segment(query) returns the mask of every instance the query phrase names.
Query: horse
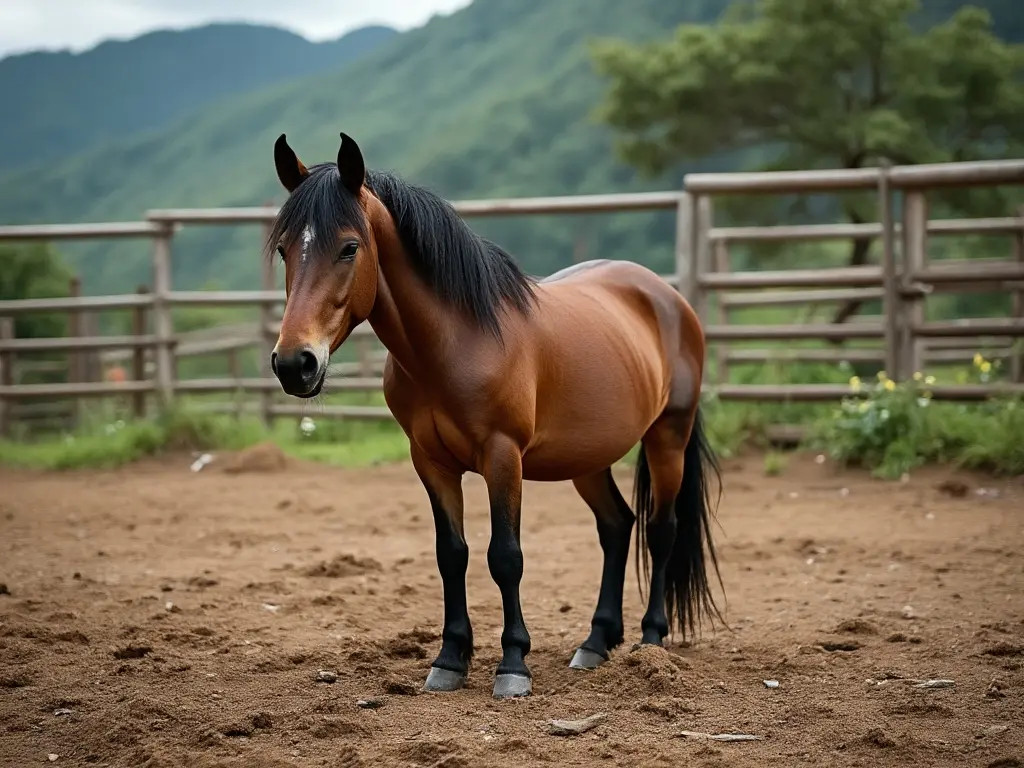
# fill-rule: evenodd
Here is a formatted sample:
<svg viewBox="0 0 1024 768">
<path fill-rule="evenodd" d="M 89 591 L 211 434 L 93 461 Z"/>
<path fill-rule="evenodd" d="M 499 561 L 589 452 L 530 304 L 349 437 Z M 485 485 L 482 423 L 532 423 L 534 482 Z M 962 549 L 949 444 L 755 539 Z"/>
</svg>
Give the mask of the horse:
<svg viewBox="0 0 1024 768">
<path fill-rule="evenodd" d="M 429 692 L 450 692 L 465 686 L 474 648 L 465 581 L 469 554 L 464 528 L 463 475 L 475 472 L 485 480 L 492 526 L 486 561 L 503 603 L 502 657 L 494 673 L 493 697 L 501 699 L 531 694 L 533 676 L 525 660 L 532 645 L 521 607 L 519 588 L 524 568 L 520 533 L 522 481 L 570 481 L 594 515 L 603 556 L 602 576 L 589 634 L 575 650 L 570 668 L 596 669 L 624 639 L 623 590 L 632 532 L 636 523 L 636 563 L 641 595 L 646 580 L 649 595 L 641 624 L 641 644 L 663 645 L 671 627 L 692 634 L 705 616 L 722 619 L 707 576 L 709 560 L 724 591 L 710 527 L 721 495 L 721 470 L 703 425 L 699 399 L 706 345 L 699 318 L 686 300 L 658 274 L 623 259 L 585 261 L 541 279 L 527 275 L 505 249 L 473 232 L 446 200 L 389 172 L 368 170 L 357 142 L 343 132 L 336 161 L 305 167 L 281 133 L 274 146 L 275 173 L 288 195 L 269 230 L 263 255 L 284 261 L 286 304 L 270 366 L 285 393 L 298 398 L 316 397 L 323 389 L 329 358 L 361 322 L 368 322 L 388 351 L 382 381 L 386 404 L 408 439 L 411 462 L 431 506 L 444 609 L 440 649 L 422 686 Z M 639 443 L 634 482 L 634 513 L 617 487 L 611 468 Z M 719 483 L 718 497 L 711 497 L 712 474 Z"/>
</svg>

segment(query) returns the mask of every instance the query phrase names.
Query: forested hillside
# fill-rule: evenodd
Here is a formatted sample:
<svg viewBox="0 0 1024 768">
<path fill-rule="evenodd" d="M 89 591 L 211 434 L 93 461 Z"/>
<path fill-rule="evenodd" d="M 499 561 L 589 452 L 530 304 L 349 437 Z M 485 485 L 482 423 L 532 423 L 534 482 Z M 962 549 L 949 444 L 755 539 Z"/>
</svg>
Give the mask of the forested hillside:
<svg viewBox="0 0 1024 768">
<path fill-rule="evenodd" d="M 588 43 L 598 36 L 640 40 L 666 36 L 682 22 L 714 22 L 727 0 L 692 0 L 688 2 L 589 0 L 478 0 L 466 9 L 399 36 L 376 51 L 334 72 L 285 83 L 221 102 L 161 130 L 115 141 L 66 161 L 0 175 L 0 223 L 139 219 L 147 208 L 252 205 L 283 198 L 273 170 L 272 144 L 282 131 L 307 164 L 334 158 L 341 129 L 358 139 L 371 166 L 393 169 L 452 198 L 606 192 L 675 186 L 683 170 L 738 167 L 764 156 L 759 152 L 707 159 L 685 167 L 674 167 L 656 178 L 644 178 L 613 157 L 611 132 L 592 116 L 603 89 L 589 56 Z M 474 222 L 476 227 L 509 248 L 530 272 L 547 273 L 568 262 L 578 231 L 587 231 L 591 255 L 635 259 L 662 269 L 670 268 L 673 216 L 666 214 L 608 216 L 592 222 L 576 217 L 538 217 Z M 259 268 L 258 239 L 253 228 L 192 228 L 175 238 L 175 286 L 255 287 Z M 99 243 L 69 249 L 91 292 L 128 290 L 149 279 L 149 257 L 145 245 Z M 1018 0 L 987 0 L 996 20 L 1019 33 Z M 954 7 L 947 0 L 927 0 L 926 21 L 942 20 Z"/>
<path fill-rule="evenodd" d="M 216 24 L 187 30 L 154 32 L 131 40 L 105 42 L 85 52 L 36 52 L 0 59 L 0 100 L 5 106 L 5 118 L 0 123 L 0 169 L 30 166 L 53 162 L 101 144 L 161 127 L 220 100 L 303 76 L 332 71 L 360 57 L 399 34 L 391 28 L 378 26 L 361 28 L 333 41 L 316 44 L 283 29 L 243 24 Z"/>
</svg>

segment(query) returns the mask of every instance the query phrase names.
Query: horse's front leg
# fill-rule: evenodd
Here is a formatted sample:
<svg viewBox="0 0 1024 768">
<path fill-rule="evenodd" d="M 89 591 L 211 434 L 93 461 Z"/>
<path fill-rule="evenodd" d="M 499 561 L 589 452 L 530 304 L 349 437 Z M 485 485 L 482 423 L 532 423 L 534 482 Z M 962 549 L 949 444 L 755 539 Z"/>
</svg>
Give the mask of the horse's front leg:
<svg viewBox="0 0 1024 768">
<path fill-rule="evenodd" d="M 519 588 L 523 573 L 523 555 L 520 542 L 520 528 L 522 481 L 522 458 L 518 447 L 513 440 L 502 437 L 494 437 L 485 451 L 482 473 L 488 488 L 491 519 L 491 536 L 487 556 L 490 574 L 500 590 L 503 606 L 502 659 L 497 668 L 493 691 L 495 698 L 505 698 L 528 695 L 532 689 L 532 677 L 524 659 L 530 650 L 530 638 L 522 613 Z"/>
<path fill-rule="evenodd" d="M 435 544 L 437 563 L 442 581 L 444 605 L 444 620 L 441 648 L 424 684 L 427 691 L 450 691 L 462 688 L 465 684 L 473 651 L 473 635 L 467 606 L 466 577 L 469 553 L 464 534 L 462 477 L 439 469 L 414 448 L 412 454 L 413 464 L 428 494 L 434 520 L 436 540 Z"/>
</svg>

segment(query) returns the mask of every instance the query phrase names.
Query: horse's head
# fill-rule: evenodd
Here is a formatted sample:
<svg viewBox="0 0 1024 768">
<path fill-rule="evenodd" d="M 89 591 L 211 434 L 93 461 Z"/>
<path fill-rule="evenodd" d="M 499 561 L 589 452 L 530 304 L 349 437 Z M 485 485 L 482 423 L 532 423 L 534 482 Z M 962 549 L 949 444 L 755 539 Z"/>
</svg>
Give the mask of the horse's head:
<svg viewBox="0 0 1024 768">
<path fill-rule="evenodd" d="M 274 157 L 278 178 L 290 194 L 279 213 L 266 244 L 284 261 L 286 305 L 278 339 L 269 362 L 286 393 L 299 397 L 313 397 L 321 391 L 330 357 L 357 325 L 368 317 L 377 296 L 377 251 L 367 211 L 375 198 L 364 188 L 365 165 L 357 144 L 343 133 L 336 163 L 326 163 L 306 168 L 281 134 L 274 147 Z"/>
</svg>

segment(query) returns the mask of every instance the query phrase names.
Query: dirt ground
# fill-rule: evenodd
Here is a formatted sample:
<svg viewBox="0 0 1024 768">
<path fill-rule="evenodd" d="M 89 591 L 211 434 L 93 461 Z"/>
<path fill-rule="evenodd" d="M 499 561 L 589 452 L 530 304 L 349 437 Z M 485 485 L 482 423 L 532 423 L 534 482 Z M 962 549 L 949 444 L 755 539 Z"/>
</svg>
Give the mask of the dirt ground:
<svg viewBox="0 0 1024 768">
<path fill-rule="evenodd" d="M 225 471 L 225 456 L 195 474 L 186 455 L 108 472 L 0 472 L 0 763 L 1 765 L 180 766 L 517 766 L 531 765 L 716 766 L 1017 766 L 1024 765 L 1024 484 L 933 469 L 902 483 L 885 483 L 800 456 L 778 477 L 766 478 L 759 457 L 727 462 L 718 536 L 731 630 L 708 630 L 693 647 L 634 648 L 642 612 L 631 559 L 626 591 L 627 642 L 596 672 L 568 670 L 572 650 L 585 637 L 597 596 L 601 560 L 593 517 L 568 484 L 528 484 L 524 494 L 524 612 L 532 637 L 533 697 L 501 702 L 491 699 L 492 673 L 499 657 L 500 600 L 486 567 L 487 516 L 481 479 L 467 478 L 467 527 L 471 550 L 468 594 L 478 647 L 467 690 L 445 694 L 422 693 L 420 687 L 439 644 L 442 604 L 427 500 L 408 465 L 354 471 L 308 464 L 264 462 L 252 472 Z M 578 737 L 551 735 L 546 722 L 605 714 L 596 728 Z M 681 733 L 751 733 L 762 740 L 729 743 Z M 953 680 L 947 687 L 920 687 L 921 680 Z M 336 682 L 317 681 L 320 671 L 336 673 Z M 623 473 L 619 484 L 628 496 L 632 480 Z"/>
</svg>

